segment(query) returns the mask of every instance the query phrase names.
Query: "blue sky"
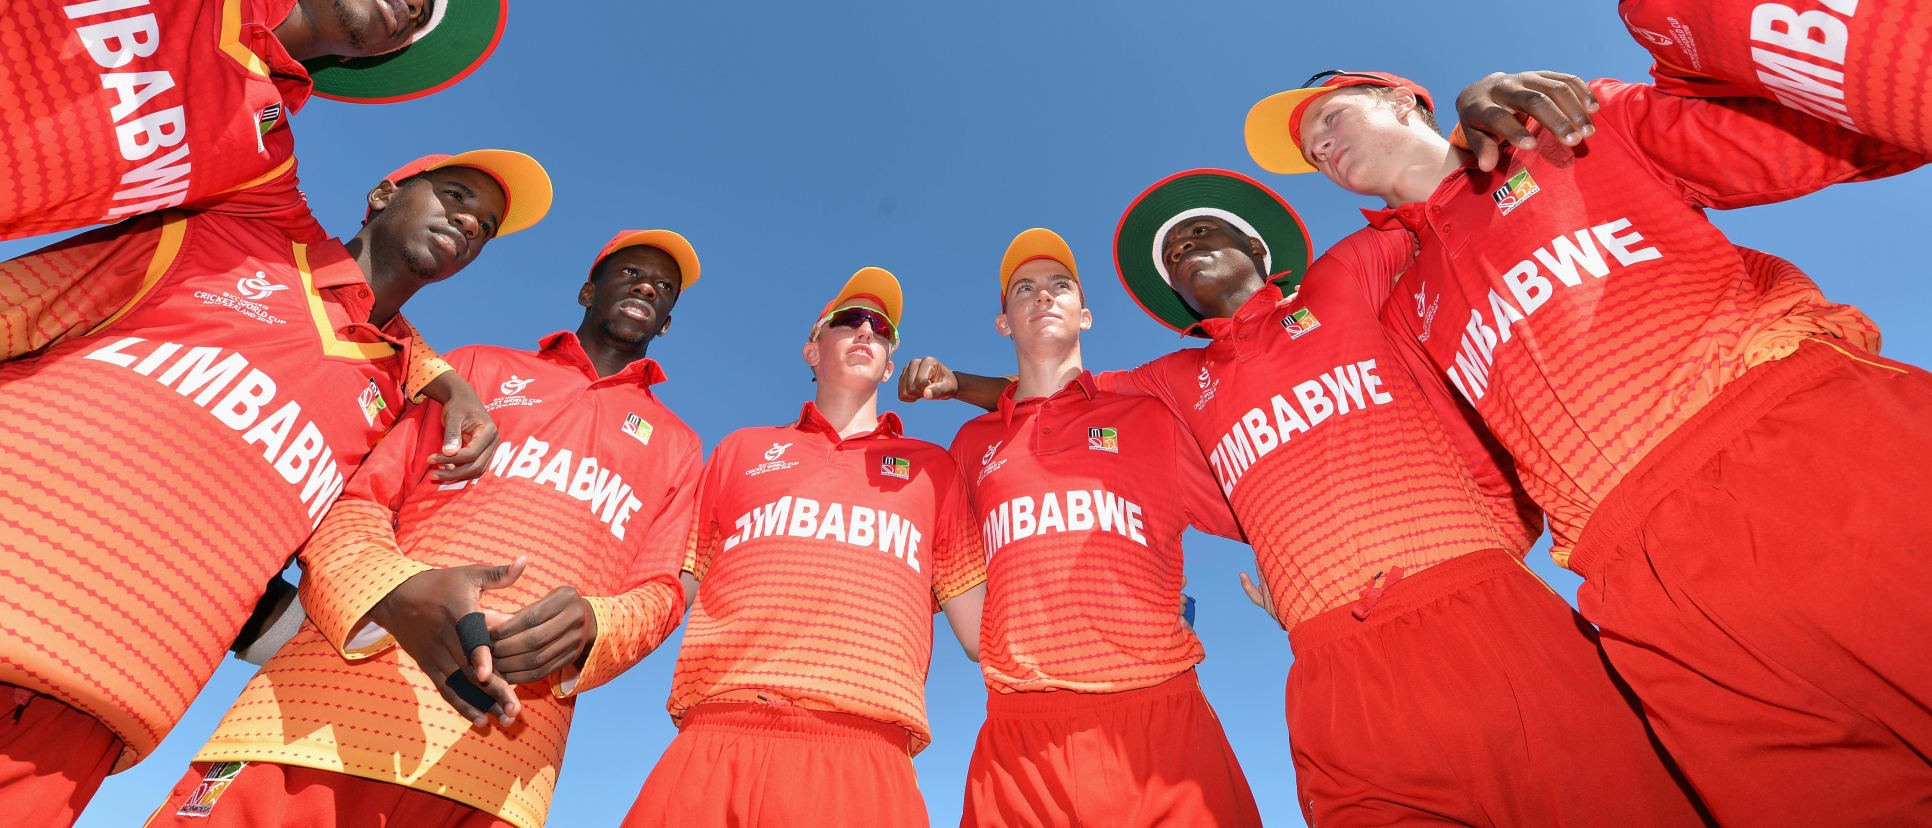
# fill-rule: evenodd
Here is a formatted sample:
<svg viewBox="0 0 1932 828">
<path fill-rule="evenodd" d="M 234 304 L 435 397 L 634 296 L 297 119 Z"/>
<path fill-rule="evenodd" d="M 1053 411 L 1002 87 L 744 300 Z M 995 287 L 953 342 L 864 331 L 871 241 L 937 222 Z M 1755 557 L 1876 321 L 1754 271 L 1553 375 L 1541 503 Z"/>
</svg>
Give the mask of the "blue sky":
<svg viewBox="0 0 1932 828">
<path fill-rule="evenodd" d="M 353 233 L 363 193 L 387 171 L 415 155 L 490 146 L 525 150 L 545 162 L 557 184 L 557 206 L 540 226 L 493 244 L 465 274 L 419 294 L 407 312 L 442 349 L 474 342 L 530 348 L 540 334 L 576 325 L 575 290 L 598 247 L 618 228 L 667 227 L 687 235 L 704 261 L 704 280 L 679 303 L 670 335 L 652 348 L 673 380 L 659 390 L 710 447 L 734 428 L 787 421 L 812 391 L 797 346 L 811 315 L 846 276 L 864 264 L 892 269 L 907 286 L 904 357 L 935 353 L 960 368 L 1010 372 L 1012 351 L 992 330 L 997 264 L 1006 241 L 1026 226 L 1049 226 L 1067 238 L 1083 267 L 1096 324 L 1084 343 L 1090 367 L 1129 367 L 1181 344 L 1128 300 L 1111 271 L 1111 231 L 1129 198 L 1174 170 L 1215 165 L 1245 172 L 1280 190 L 1301 213 L 1319 250 L 1360 224 L 1360 201 L 1313 177 L 1289 179 L 1261 173 L 1242 149 L 1241 121 L 1250 103 L 1324 68 L 1389 69 L 1431 86 L 1441 100 L 1488 71 L 1545 68 L 1641 81 L 1648 60 L 1617 22 L 1614 3 L 1498 2 L 1474 19 L 1457 3 L 1047 3 L 687 4 L 580 2 L 563 15 L 533 2 L 518 4 L 496 58 L 459 86 L 421 102 L 367 108 L 317 100 L 293 119 L 310 204 L 332 232 Z M 1932 360 L 1931 298 L 1921 254 L 1901 241 L 1923 234 L 1913 218 L 1927 180 L 1924 172 L 1715 218 L 1739 242 L 1778 253 L 1809 271 L 1834 299 L 1862 306 L 1885 329 L 1887 355 L 1920 365 Z M 1191 534 L 1187 567 L 1209 656 L 1200 672 L 1270 825 L 1299 825 L 1282 710 L 1288 642 L 1241 594 L 1234 573 L 1252 562 L 1245 546 Z M 677 636 L 635 670 L 582 699 L 550 821 L 557 826 L 615 825 L 674 731 L 663 709 Z M 985 702 L 977 669 L 941 640 L 927 687 L 935 743 L 915 760 L 934 824 L 957 824 L 965 767 Z M 230 660 L 160 750 L 137 768 L 109 779 L 80 826 L 136 826 L 177 778 L 253 668 Z M 957 403 L 902 406 L 911 433 L 943 445 L 974 411 Z M 1572 599 L 1578 579 L 1551 566 L 1543 544 L 1529 556 L 1534 569 Z M 33 244 L 0 243 L 0 255 L 18 255 Z"/>
</svg>

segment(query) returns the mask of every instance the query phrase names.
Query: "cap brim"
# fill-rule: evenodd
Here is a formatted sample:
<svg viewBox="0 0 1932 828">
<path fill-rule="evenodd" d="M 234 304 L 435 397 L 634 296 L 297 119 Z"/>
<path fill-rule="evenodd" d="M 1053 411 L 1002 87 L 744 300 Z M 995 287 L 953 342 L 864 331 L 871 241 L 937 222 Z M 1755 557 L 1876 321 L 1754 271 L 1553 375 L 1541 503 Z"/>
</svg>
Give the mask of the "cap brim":
<svg viewBox="0 0 1932 828">
<path fill-rule="evenodd" d="M 1275 193 L 1247 176 L 1226 170 L 1201 169 L 1177 173 L 1154 184 L 1134 199 L 1120 219 L 1114 241 L 1116 267 L 1125 288 L 1146 313 L 1173 330 L 1187 332 L 1203 318 L 1189 307 L 1178 292 L 1169 285 L 1156 261 L 1156 235 L 1175 217 L 1207 208 L 1237 215 L 1253 227 L 1269 251 L 1271 279 L 1289 293 L 1297 287 L 1310 259 L 1310 241 L 1305 227 L 1293 209 Z"/>
<path fill-rule="evenodd" d="M 1315 172 L 1316 168 L 1305 158 L 1294 136 L 1293 121 L 1301 104 L 1309 99 L 1334 90 L 1334 85 L 1290 90 L 1272 95 L 1255 104 L 1248 113 L 1244 130 L 1247 149 L 1255 162 L 1265 170 L 1279 174 L 1294 174 Z"/>
<path fill-rule="evenodd" d="M 865 267 L 856 272 L 844 285 L 822 313 L 838 307 L 854 297 L 865 296 L 876 298 L 889 319 L 895 327 L 900 325 L 903 306 L 903 298 L 900 284 L 894 275 L 884 269 L 875 267 Z"/>
<path fill-rule="evenodd" d="M 552 183 L 546 171 L 534 158 L 523 153 L 509 150 L 484 149 L 458 153 L 427 168 L 438 169 L 454 166 L 468 166 L 481 169 L 493 175 L 506 189 L 507 208 L 495 235 L 501 237 L 523 230 L 539 222 L 549 211 L 553 198 Z"/>
<path fill-rule="evenodd" d="M 623 248 L 642 245 L 655 247 L 669 254 L 678 265 L 681 279 L 680 291 L 688 289 L 700 278 L 700 263 L 694 248 L 684 237 L 674 231 L 658 229 L 638 230 L 622 236 L 610 244 L 599 260 Z"/>
<path fill-rule="evenodd" d="M 386 103 L 404 101 L 432 94 L 455 84 L 485 62 L 501 40 L 507 15 L 508 0 L 435 0 L 449 4 L 435 28 L 412 43 L 396 51 L 380 55 L 343 60 L 333 57 L 316 58 L 303 62 L 313 81 L 315 95 L 335 100 L 359 103 Z"/>
<path fill-rule="evenodd" d="M 1033 259 L 1042 258 L 1052 259 L 1068 269 L 1068 274 L 1078 280 L 1077 265 L 1070 249 L 1064 240 L 1055 233 L 1044 228 L 1030 228 L 1015 237 L 1004 254 L 1000 272 L 1000 286 L 1003 294 L 1014 272 L 1024 263 Z"/>
</svg>

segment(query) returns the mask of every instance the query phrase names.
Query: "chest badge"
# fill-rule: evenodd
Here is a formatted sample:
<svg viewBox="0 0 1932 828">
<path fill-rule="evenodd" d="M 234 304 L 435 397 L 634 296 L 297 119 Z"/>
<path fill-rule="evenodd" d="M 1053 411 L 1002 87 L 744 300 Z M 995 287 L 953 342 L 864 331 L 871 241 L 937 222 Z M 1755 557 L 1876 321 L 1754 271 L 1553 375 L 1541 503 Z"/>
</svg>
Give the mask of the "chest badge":
<svg viewBox="0 0 1932 828">
<path fill-rule="evenodd" d="M 654 429 L 652 425 L 635 413 L 627 413 L 627 417 L 620 429 L 624 433 L 637 439 L 641 444 L 648 445 Z"/>
<path fill-rule="evenodd" d="M 358 395 L 357 404 L 370 428 L 376 426 L 378 417 L 382 411 L 386 409 L 387 404 L 377 383 L 372 379 Z"/>
<path fill-rule="evenodd" d="M 880 471 L 881 475 L 909 481 L 911 464 L 907 458 L 883 457 Z"/>
<path fill-rule="evenodd" d="M 1089 450 L 1118 453 L 1118 436 L 1117 429 L 1106 427 L 1088 428 L 1088 446 Z"/>
<path fill-rule="evenodd" d="M 1290 335 L 1291 340 L 1298 339 L 1318 328 L 1321 324 L 1311 310 L 1305 307 L 1293 311 L 1280 321 L 1283 326 Z"/>
<path fill-rule="evenodd" d="M 1528 199 L 1541 191 L 1530 172 L 1525 168 L 1512 175 L 1503 186 L 1491 194 L 1502 215 L 1506 216 Z"/>
</svg>

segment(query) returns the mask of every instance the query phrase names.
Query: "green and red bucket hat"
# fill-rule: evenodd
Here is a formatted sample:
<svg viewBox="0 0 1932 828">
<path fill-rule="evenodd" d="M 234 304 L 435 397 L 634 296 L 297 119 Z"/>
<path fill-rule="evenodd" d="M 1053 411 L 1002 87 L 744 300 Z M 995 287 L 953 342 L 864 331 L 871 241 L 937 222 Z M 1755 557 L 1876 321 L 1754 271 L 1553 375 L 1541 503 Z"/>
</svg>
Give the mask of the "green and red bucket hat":
<svg viewBox="0 0 1932 828">
<path fill-rule="evenodd" d="M 1221 169 L 1196 169 L 1170 175 L 1146 189 L 1130 203 L 1117 225 L 1114 242 L 1116 267 L 1125 288 L 1146 313 L 1172 330 L 1205 337 L 1196 325 L 1204 318 L 1189 307 L 1170 283 L 1160 252 L 1161 242 L 1168 230 L 1183 220 L 1205 215 L 1220 218 L 1247 235 L 1260 239 L 1267 249 L 1266 268 L 1285 293 L 1295 291 L 1310 259 L 1310 238 L 1299 216 L 1278 194 L 1245 175 Z"/>
<path fill-rule="evenodd" d="M 408 45 L 386 54 L 343 60 L 329 56 L 304 62 L 318 97 L 357 103 L 388 103 L 410 100 L 438 92 L 460 81 L 487 60 L 502 38 L 509 0 L 433 0 L 429 20 Z"/>
</svg>

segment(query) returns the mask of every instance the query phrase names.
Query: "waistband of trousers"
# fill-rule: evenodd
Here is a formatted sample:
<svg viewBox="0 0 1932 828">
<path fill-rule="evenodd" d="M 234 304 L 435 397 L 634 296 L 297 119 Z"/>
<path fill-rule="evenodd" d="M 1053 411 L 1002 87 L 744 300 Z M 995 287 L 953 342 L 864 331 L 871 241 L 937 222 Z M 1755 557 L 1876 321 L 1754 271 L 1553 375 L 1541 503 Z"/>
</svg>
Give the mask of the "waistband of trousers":
<svg viewBox="0 0 1932 828">
<path fill-rule="evenodd" d="M 696 728 L 760 736 L 797 737 L 819 740 L 830 738 L 866 743 L 882 743 L 901 753 L 911 754 L 911 734 L 903 727 L 851 714 L 805 708 L 794 705 L 751 702 L 709 702 L 691 707 L 678 723 L 681 731 Z"/>
<path fill-rule="evenodd" d="M 1815 337 L 1804 341 L 1791 355 L 1752 367 L 1676 428 L 1614 486 L 1590 516 L 1567 566 L 1587 580 L 1606 563 L 1611 553 L 1626 540 L 1656 503 L 1798 388 L 1857 358 L 1830 341 Z"/>
<path fill-rule="evenodd" d="M 1158 684 L 1119 692 L 1099 693 L 1059 690 L 988 694 L 987 709 L 989 717 L 1016 718 L 1038 717 L 1045 718 L 1088 713 L 1156 702 L 1178 695 L 1201 693 L 1195 669 L 1190 668 Z"/>
<path fill-rule="evenodd" d="M 1329 609 L 1297 624 L 1289 633 L 1291 648 L 1298 655 L 1333 642 L 1364 633 L 1402 617 L 1435 600 L 1480 582 L 1518 571 L 1534 577 L 1519 558 L 1502 550 L 1485 550 L 1470 553 L 1437 563 L 1412 575 L 1407 575 L 1389 585 L 1364 618 L 1358 618 L 1352 604 Z"/>
</svg>

